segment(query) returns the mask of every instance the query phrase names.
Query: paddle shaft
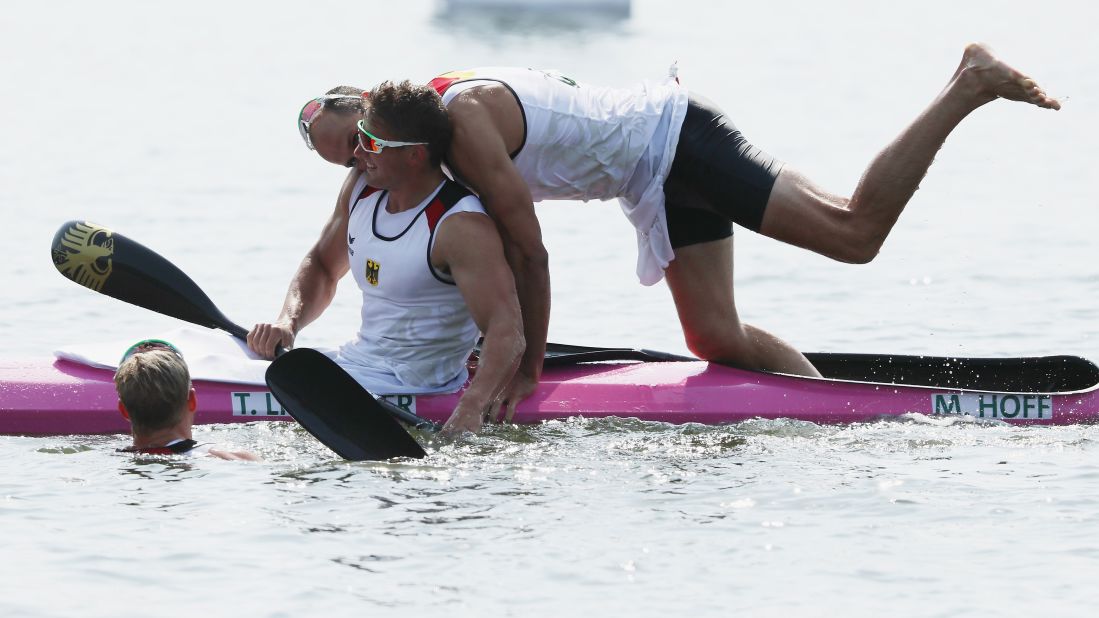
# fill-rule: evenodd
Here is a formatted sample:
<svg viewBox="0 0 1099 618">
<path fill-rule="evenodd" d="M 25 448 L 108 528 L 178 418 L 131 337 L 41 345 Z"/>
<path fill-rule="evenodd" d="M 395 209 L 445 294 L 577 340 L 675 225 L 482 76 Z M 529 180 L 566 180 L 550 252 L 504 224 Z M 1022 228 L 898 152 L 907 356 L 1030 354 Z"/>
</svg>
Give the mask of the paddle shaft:
<svg viewBox="0 0 1099 618">
<path fill-rule="evenodd" d="M 442 429 L 442 425 L 421 417 L 382 398 L 374 398 L 377 402 L 385 411 L 399 420 L 412 426 L 417 429 L 433 432 L 437 432 Z"/>
</svg>

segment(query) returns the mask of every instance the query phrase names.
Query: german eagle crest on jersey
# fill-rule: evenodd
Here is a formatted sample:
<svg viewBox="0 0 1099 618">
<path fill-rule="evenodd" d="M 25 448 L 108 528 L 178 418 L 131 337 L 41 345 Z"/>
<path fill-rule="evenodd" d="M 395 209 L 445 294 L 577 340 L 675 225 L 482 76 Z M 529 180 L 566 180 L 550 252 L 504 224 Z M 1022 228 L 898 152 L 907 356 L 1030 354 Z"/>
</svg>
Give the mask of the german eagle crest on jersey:
<svg viewBox="0 0 1099 618">
<path fill-rule="evenodd" d="M 379 278 L 380 264 L 372 259 L 368 259 L 366 262 L 365 275 L 366 280 L 373 286 L 377 286 L 379 282 Z"/>
</svg>

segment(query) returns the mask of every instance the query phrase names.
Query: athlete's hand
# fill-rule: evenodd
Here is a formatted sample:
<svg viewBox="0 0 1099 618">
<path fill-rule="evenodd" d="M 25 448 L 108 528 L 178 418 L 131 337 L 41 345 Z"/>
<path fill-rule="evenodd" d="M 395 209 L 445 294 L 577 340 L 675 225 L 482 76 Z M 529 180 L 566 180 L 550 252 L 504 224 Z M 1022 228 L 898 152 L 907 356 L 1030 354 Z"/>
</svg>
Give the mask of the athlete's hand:
<svg viewBox="0 0 1099 618">
<path fill-rule="evenodd" d="M 502 406 L 500 410 L 503 414 L 503 419 L 495 418 L 501 422 L 511 422 L 515 414 L 516 406 L 522 401 L 534 393 L 538 385 L 538 381 L 521 371 L 517 371 L 508 385 L 500 399 Z"/>
<path fill-rule="evenodd" d="M 295 340 L 295 334 L 289 324 L 283 323 L 262 323 L 254 325 L 247 335 L 247 342 L 250 349 L 257 354 L 266 359 L 273 359 L 275 348 L 280 346 L 288 350 L 292 348 Z"/>
<path fill-rule="evenodd" d="M 466 407 L 459 403 L 459 405 L 440 431 L 439 436 L 446 439 L 452 439 L 465 432 L 471 432 L 476 433 L 482 427 L 484 414 L 479 410 L 472 407 Z"/>
</svg>

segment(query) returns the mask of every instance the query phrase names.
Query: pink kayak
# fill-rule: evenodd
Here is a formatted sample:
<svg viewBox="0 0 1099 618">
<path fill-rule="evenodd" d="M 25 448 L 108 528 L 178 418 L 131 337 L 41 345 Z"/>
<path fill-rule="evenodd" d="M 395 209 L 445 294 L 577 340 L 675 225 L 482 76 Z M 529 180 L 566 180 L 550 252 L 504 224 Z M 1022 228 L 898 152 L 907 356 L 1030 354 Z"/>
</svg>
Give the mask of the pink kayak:
<svg viewBox="0 0 1099 618">
<path fill-rule="evenodd" d="M 850 423 L 908 414 L 967 416 L 1025 424 L 1071 424 L 1099 420 L 1099 368 L 1087 360 L 1069 356 L 1030 358 L 979 359 L 848 354 L 808 354 L 826 379 L 814 379 L 748 371 L 700 361 L 668 360 L 672 355 L 636 356 L 641 360 L 624 360 L 621 351 L 568 347 L 561 359 L 549 358 L 538 391 L 519 406 L 515 423 L 532 423 L 575 416 L 596 417 L 618 416 L 673 423 L 723 424 L 754 418 L 788 418 L 823 423 Z M 118 411 L 111 370 L 91 367 L 66 360 L 0 360 L 0 435 L 42 435 L 126 433 L 129 427 Z M 291 420 L 265 386 L 196 380 L 198 399 L 197 424 L 226 423 L 266 420 Z M 445 421 L 456 404 L 459 394 L 386 397 L 388 401 L 430 420 Z"/>
</svg>

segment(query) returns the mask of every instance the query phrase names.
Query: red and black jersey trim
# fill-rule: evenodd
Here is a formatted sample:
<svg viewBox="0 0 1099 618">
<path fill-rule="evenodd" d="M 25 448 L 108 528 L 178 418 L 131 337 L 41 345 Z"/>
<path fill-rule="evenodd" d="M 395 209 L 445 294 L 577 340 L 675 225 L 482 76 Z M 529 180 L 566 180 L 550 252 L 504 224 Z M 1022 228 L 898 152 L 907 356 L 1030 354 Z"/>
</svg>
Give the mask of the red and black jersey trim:
<svg viewBox="0 0 1099 618">
<path fill-rule="evenodd" d="M 434 238 L 437 226 L 443 215 L 461 200 L 473 194 L 462 185 L 448 179 L 430 204 L 425 209 L 425 214 L 430 232 L 426 254 L 427 266 L 433 277 L 444 284 L 455 285 L 454 280 L 448 276 L 444 275 L 436 270 L 431 261 L 431 251 L 434 245 Z"/>
<path fill-rule="evenodd" d="M 136 449 L 131 447 L 119 450 L 122 452 L 150 455 L 166 455 L 183 454 L 193 450 L 198 444 L 196 440 L 188 439 L 167 446 Z"/>
</svg>

